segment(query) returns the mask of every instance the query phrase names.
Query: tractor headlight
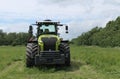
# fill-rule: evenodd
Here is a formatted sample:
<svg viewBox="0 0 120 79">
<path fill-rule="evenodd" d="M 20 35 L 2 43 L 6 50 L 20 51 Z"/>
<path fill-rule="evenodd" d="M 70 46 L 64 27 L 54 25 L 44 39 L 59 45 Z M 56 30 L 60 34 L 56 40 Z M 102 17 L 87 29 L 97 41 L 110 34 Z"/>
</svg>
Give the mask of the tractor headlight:
<svg viewBox="0 0 120 79">
<path fill-rule="evenodd" d="M 41 41 L 39 41 L 39 44 L 43 44 L 43 42 Z"/>
</svg>

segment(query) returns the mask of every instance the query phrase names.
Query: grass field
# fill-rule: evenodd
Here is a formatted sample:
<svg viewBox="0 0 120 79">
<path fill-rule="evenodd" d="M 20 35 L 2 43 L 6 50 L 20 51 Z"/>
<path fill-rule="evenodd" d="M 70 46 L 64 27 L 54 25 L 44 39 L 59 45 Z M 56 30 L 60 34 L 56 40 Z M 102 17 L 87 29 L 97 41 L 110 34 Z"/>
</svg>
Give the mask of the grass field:
<svg viewBox="0 0 120 79">
<path fill-rule="evenodd" d="M 84 46 L 80 47 L 72 45 L 71 46 L 71 58 L 72 60 L 71 67 L 45 67 L 35 68 L 37 67 L 30 68 L 26 68 L 25 65 L 25 51 L 26 51 L 25 47 L 21 46 L 16 47 L 4 46 L 0 47 L 0 79 L 120 79 L 120 48 L 108 48 L 92 47 Z"/>
</svg>

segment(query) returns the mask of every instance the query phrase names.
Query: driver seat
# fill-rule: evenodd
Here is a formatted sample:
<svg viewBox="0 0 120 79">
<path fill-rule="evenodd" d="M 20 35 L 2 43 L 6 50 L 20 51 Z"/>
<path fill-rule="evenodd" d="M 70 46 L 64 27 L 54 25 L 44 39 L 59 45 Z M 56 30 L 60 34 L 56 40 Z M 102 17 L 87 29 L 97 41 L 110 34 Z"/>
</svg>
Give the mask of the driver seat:
<svg viewBox="0 0 120 79">
<path fill-rule="evenodd" d="M 49 29 L 45 29 L 44 33 L 45 31 L 45 33 L 49 33 Z"/>
</svg>

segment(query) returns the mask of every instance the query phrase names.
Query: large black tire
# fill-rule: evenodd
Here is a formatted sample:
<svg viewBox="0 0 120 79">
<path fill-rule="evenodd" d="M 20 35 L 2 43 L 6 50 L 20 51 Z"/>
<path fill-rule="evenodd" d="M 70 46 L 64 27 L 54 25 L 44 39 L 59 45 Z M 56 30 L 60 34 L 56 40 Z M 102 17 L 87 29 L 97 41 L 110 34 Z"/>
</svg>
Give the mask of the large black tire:
<svg viewBox="0 0 120 79">
<path fill-rule="evenodd" d="M 61 43 L 59 47 L 60 52 L 65 54 L 65 64 L 66 66 L 70 66 L 70 48 L 68 44 L 66 43 Z"/>
<path fill-rule="evenodd" d="M 26 66 L 29 67 L 33 67 L 35 64 L 35 55 L 37 54 L 38 50 L 38 45 L 34 43 L 28 43 L 27 46 L 26 50 L 27 48 L 26 55 Z"/>
</svg>

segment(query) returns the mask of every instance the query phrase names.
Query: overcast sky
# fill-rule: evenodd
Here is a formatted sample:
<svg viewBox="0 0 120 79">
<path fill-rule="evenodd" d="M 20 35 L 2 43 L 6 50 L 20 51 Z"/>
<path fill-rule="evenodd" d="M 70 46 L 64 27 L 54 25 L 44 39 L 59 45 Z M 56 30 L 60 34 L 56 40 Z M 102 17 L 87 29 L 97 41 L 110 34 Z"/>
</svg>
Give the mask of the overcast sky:
<svg viewBox="0 0 120 79">
<path fill-rule="evenodd" d="M 28 30 L 28 26 L 31 24 L 36 22 L 37 21 L 41 21 L 45 19 L 51 19 L 55 21 L 61 21 L 61 22 L 69 25 L 69 34 L 64 34 L 64 28 L 59 32 L 62 32 L 63 34 L 60 36 L 67 38 L 72 38 L 76 37 L 82 33 L 87 31 L 96 26 L 104 27 L 106 23 L 110 20 L 115 20 L 119 15 L 120 17 L 120 0 L 0 0 L 0 29 L 1 29 L 6 32 L 27 32 Z"/>
</svg>

